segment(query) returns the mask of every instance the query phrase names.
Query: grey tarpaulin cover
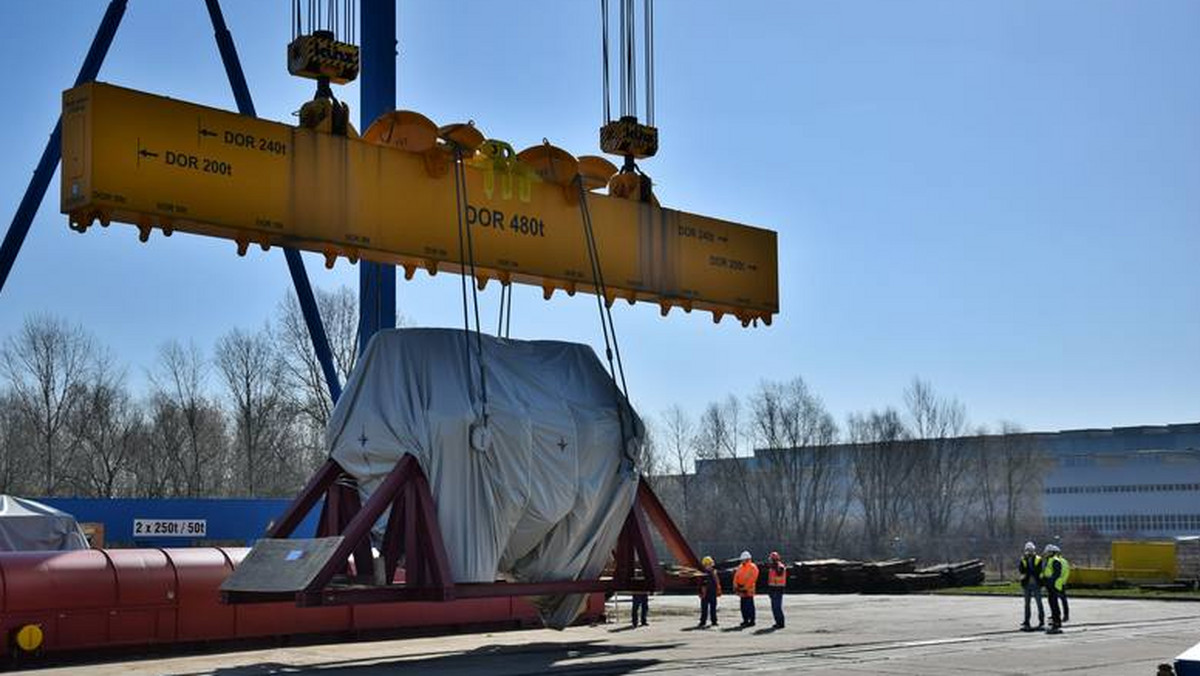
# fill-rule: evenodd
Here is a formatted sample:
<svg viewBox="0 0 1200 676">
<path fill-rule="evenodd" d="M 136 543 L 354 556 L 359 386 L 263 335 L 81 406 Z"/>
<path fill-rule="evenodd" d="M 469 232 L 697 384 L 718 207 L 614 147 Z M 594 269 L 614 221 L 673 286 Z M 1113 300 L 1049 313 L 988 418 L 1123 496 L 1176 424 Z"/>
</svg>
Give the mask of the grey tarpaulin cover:
<svg viewBox="0 0 1200 676">
<path fill-rule="evenodd" d="M 32 500 L 6 495 L 0 495 L 0 551 L 50 551 L 88 549 L 87 539 L 74 517 L 70 514 Z"/>
<path fill-rule="evenodd" d="M 455 582 L 534 581 L 596 579 L 607 562 L 635 498 L 638 476 L 632 460 L 644 438 L 641 423 L 626 403 L 622 405 L 626 429 L 624 449 L 615 386 L 590 346 L 556 341 L 521 341 L 482 336 L 482 349 L 488 400 L 490 447 L 482 453 L 470 447 L 470 426 L 481 419 L 481 395 L 474 335 L 451 329 L 399 329 L 379 332 L 371 339 L 330 418 L 326 440 L 332 457 L 359 482 L 364 501 L 406 452 L 415 456 L 429 480 L 437 506 L 438 518 Z M 586 598 L 578 595 L 538 599 L 545 625 L 563 628 L 581 612 Z"/>
</svg>

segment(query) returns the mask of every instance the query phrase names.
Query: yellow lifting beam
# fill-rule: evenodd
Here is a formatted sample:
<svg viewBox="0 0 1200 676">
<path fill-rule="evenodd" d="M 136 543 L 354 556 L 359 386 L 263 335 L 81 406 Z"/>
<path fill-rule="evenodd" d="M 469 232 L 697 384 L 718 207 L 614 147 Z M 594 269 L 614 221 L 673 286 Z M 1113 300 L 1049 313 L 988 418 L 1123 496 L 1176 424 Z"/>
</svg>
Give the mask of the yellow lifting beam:
<svg viewBox="0 0 1200 676">
<path fill-rule="evenodd" d="M 93 223 L 125 222 L 139 227 L 144 242 L 155 227 L 167 235 L 177 230 L 233 240 L 243 255 L 250 245 L 285 245 L 323 254 L 329 267 L 340 257 L 397 264 L 410 279 L 418 269 L 459 272 L 455 188 L 450 166 L 455 142 L 466 157 L 466 219 L 474 234 L 477 283 L 482 289 L 490 279 L 541 286 L 547 299 L 556 290 L 594 292 L 581 220 L 577 176 L 589 192 L 604 187 L 615 168 L 601 158 L 578 158 L 547 144 L 516 153 L 504 142 L 487 140 L 471 125 L 437 126 L 419 114 L 403 111 L 386 115 L 355 139 L 258 119 L 101 83 L 90 83 L 63 94 L 63 155 L 61 209 L 76 230 L 84 231 Z M 610 304 L 619 298 L 657 303 L 664 315 L 673 307 L 711 311 L 716 322 L 729 313 L 746 325 L 758 319 L 768 324 L 778 309 L 776 234 L 771 231 L 661 207 L 655 203 L 590 192 L 586 194 Z"/>
</svg>

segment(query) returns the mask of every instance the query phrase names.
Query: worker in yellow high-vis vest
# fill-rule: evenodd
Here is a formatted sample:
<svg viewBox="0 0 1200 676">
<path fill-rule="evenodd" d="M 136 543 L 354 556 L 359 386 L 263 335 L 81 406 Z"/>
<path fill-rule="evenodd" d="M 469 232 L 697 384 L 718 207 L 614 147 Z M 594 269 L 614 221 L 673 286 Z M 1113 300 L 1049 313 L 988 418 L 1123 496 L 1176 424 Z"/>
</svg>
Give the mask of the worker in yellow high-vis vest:
<svg viewBox="0 0 1200 676">
<path fill-rule="evenodd" d="M 1021 631 L 1040 631 L 1044 629 L 1045 623 L 1045 615 L 1041 593 L 1042 585 L 1043 560 L 1036 552 L 1036 545 L 1032 542 L 1025 542 L 1023 554 L 1018 563 L 1018 570 L 1024 597 L 1024 620 L 1020 627 Z M 1031 600 L 1036 600 L 1039 623 L 1036 628 L 1031 626 Z"/>
<path fill-rule="evenodd" d="M 1048 544 L 1045 548 L 1043 554 L 1043 568 L 1042 579 L 1047 590 L 1051 609 L 1051 624 L 1047 634 L 1056 634 L 1061 633 L 1061 624 L 1069 619 L 1069 609 L 1066 604 L 1065 590 L 1070 570 L 1070 565 L 1066 558 L 1062 556 L 1060 548 L 1053 544 Z"/>
</svg>

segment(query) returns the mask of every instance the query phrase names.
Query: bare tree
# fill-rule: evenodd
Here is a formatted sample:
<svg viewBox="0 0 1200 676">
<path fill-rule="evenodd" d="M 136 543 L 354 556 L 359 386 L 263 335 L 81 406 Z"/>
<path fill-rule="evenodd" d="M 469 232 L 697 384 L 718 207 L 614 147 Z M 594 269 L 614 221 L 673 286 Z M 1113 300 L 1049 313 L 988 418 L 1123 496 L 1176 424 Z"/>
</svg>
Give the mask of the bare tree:
<svg viewBox="0 0 1200 676">
<path fill-rule="evenodd" d="M 767 447 L 756 454 L 760 460 L 763 486 L 769 486 L 772 512 L 788 540 L 807 550 L 819 542 L 828 545 L 841 530 L 849 497 L 837 475 L 843 469 L 839 452 L 831 447 L 837 435 L 837 426 L 819 398 L 811 392 L 801 377 L 785 383 L 763 382 L 750 400 L 756 440 Z"/>
<path fill-rule="evenodd" d="M 694 422 L 677 403 L 662 413 L 665 452 L 670 470 L 676 472 L 680 499 L 680 509 L 676 511 L 681 517 L 679 527 L 687 534 L 688 524 L 692 512 L 691 491 L 694 478 L 693 466 L 694 458 Z"/>
<path fill-rule="evenodd" d="M 197 347 L 191 343 L 185 348 L 175 340 L 160 347 L 157 369 L 149 375 L 154 391 L 151 399 L 153 408 L 150 451 L 174 461 L 163 480 L 172 485 L 174 494 L 195 497 L 215 493 L 226 478 L 224 424 L 220 412 L 207 398 L 208 362 Z"/>
<path fill-rule="evenodd" d="M 37 436 L 31 419 L 21 411 L 15 392 L 7 388 L 0 395 L 0 493 L 24 493 L 38 490 L 43 483 L 41 465 L 37 457 L 37 451 L 30 442 Z"/>
<path fill-rule="evenodd" d="M 265 489 L 272 491 L 289 482 L 280 473 L 292 474 L 290 467 L 275 461 L 283 459 L 279 449 L 285 445 L 290 430 L 287 419 L 288 404 L 284 387 L 284 367 L 282 359 L 275 353 L 269 331 L 265 328 L 254 334 L 235 329 L 218 340 L 215 355 L 216 364 L 223 377 L 229 401 L 234 412 L 236 445 L 243 456 L 246 486 L 250 496 Z"/>
<path fill-rule="evenodd" d="M 904 518 L 902 511 L 910 499 L 908 488 L 917 468 L 913 454 L 904 452 L 902 446 L 909 433 L 896 410 L 889 408 L 881 412 L 873 411 L 866 414 L 851 414 L 847 424 L 849 441 L 853 446 L 853 471 L 856 494 L 862 510 L 864 541 L 869 551 L 877 554 L 887 552 L 890 538 L 899 533 L 899 527 Z"/>
<path fill-rule="evenodd" d="M 27 418 L 35 432 L 36 444 L 44 471 L 42 486 L 46 495 L 55 494 L 61 483 L 60 468 L 68 463 L 70 453 L 74 450 L 68 435 L 64 434 L 68 417 L 80 398 L 83 383 L 88 376 L 94 340 L 80 327 L 69 325 L 60 319 L 45 314 L 28 318 L 16 335 L 7 339 L 0 353 L 0 367 L 10 384 L 14 403 L 21 414 Z"/>
<path fill-rule="evenodd" d="M 719 501 L 713 507 L 714 513 L 720 513 L 727 526 L 734 526 L 743 540 L 763 539 L 773 534 L 770 525 L 770 506 L 766 492 L 762 490 L 756 457 L 742 452 L 748 445 L 742 419 L 741 403 L 736 397 L 730 396 L 722 403 L 709 404 L 700 418 L 695 437 L 696 456 L 701 459 L 724 461 L 719 463 L 721 470 L 716 476 L 710 477 L 713 496 Z"/>
<path fill-rule="evenodd" d="M 1000 431 L 1000 459 L 1002 495 L 1002 503 L 1004 507 L 1003 534 L 1011 540 L 1019 534 L 1041 526 L 1036 520 L 1042 512 L 1041 503 L 1045 474 L 1048 468 L 1049 459 L 1033 435 L 1026 433 L 1020 426 L 1010 422 L 1003 422 Z"/>
<path fill-rule="evenodd" d="M 323 432 L 332 410 L 332 404 L 323 371 L 316 357 L 306 323 L 296 296 L 290 292 L 280 303 L 275 333 L 283 355 L 289 385 L 296 393 L 296 399 L 301 411 L 311 422 L 314 428 Z M 339 381 L 344 384 L 356 363 L 359 337 L 358 302 L 354 291 L 345 285 L 334 290 L 314 289 L 318 307 L 326 332 Z"/>
<path fill-rule="evenodd" d="M 915 378 L 904 394 L 906 408 L 911 422 L 912 443 L 910 452 L 915 453 L 919 468 L 914 477 L 917 498 L 910 506 L 929 541 L 937 542 L 946 536 L 950 530 L 953 518 L 964 501 L 967 479 L 972 464 L 970 455 L 962 438 L 967 428 L 965 408 L 959 401 L 938 396 L 929 383 Z"/>
<path fill-rule="evenodd" d="M 81 386 L 80 400 L 68 417 L 68 429 L 80 450 L 70 468 L 72 478 L 78 491 L 84 494 L 109 498 L 117 496 L 121 480 L 132 478 L 129 468 L 135 454 L 137 444 L 141 437 L 142 419 L 141 411 L 133 403 L 124 383 L 124 373 L 116 367 L 110 354 L 105 350 L 97 356 L 91 378 Z"/>
</svg>

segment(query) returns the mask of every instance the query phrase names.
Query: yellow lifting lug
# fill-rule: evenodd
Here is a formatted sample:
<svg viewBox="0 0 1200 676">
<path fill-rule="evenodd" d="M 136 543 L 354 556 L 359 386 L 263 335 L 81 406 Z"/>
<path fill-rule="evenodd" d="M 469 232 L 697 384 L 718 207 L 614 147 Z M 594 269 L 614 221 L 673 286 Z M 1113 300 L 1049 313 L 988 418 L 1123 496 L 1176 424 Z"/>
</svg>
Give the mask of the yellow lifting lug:
<svg viewBox="0 0 1200 676">
<path fill-rule="evenodd" d="M 531 169 L 543 182 L 559 185 L 568 204 L 574 205 L 578 203 L 578 194 L 574 182 L 579 173 L 579 164 L 577 159 L 568 152 L 551 144 L 545 138 L 542 144 L 530 147 L 517 154 L 517 159 Z"/>
<path fill-rule="evenodd" d="M 610 179 L 619 172 L 616 165 L 605 158 L 598 156 L 586 155 L 578 157 L 578 166 L 579 174 L 584 190 L 590 192 L 608 186 Z"/>
<path fill-rule="evenodd" d="M 435 147 L 438 139 L 438 126 L 427 117 L 414 111 L 398 110 L 383 114 L 369 125 L 362 136 L 362 140 L 375 144 L 415 153 L 423 153 Z"/>
<path fill-rule="evenodd" d="M 335 84 L 345 84 L 356 79 L 360 69 L 360 51 L 358 46 L 335 40 L 333 31 L 319 30 L 311 34 L 299 36 L 288 45 L 288 70 L 292 75 L 318 80 L 324 78 Z"/>
<path fill-rule="evenodd" d="M 528 183 L 529 177 L 524 172 L 518 177 L 516 153 L 510 144 L 496 139 L 488 139 L 481 144 L 477 153 L 467 164 L 481 171 L 484 194 L 490 199 L 496 198 L 497 175 L 500 183 L 499 198 L 504 199 L 511 199 L 513 195 L 513 187 L 514 179 Z M 524 196 L 523 201 L 528 201 L 528 185 L 522 184 L 519 192 Z"/>
<path fill-rule="evenodd" d="M 464 159 L 470 159 L 484 143 L 485 137 L 475 126 L 473 122 L 469 121 L 465 123 L 456 123 L 445 125 L 439 128 L 438 133 L 439 137 L 449 145 L 458 147 L 461 151 Z"/>
<path fill-rule="evenodd" d="M 466 123 L 455 123 L 441 126 L 438 130 L 438 137 L 441 141 L 422 153 L 427 173 L 434 178 L 440 178 L 447 174 L 457 152 L 465 162 L 470 161 L 484 142 L 485 137 L 470 121 Z"/>
<path fill-rule="evenodd" d="M 658 151 L 658 131 L 656 127 L 640 124 L 635 116 L 625 116 L 609 122 L 600 129 L 601 150 L 609 154 L 642 159 L 653 157 Z"/>
</svg>

